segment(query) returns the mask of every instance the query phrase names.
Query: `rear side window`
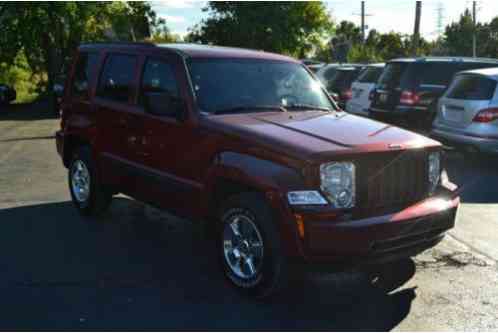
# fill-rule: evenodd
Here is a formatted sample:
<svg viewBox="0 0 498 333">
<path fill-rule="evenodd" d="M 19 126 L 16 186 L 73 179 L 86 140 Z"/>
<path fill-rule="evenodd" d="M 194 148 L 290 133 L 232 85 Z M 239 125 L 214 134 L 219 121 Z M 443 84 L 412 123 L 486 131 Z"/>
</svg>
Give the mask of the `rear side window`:
<svg viewBox="0 0 498 333">
<path fill-rule="evenodd" d="M 379 67 L 367 67 L 359 76 L 357 80 L 356 81 L 360 83 L 376 83 L 382 73 L 383 68 Z"/>
<path fill-rule="evenodd" d="M 98 63 L 99 55 L 96 53 L 89 53 L 83 52 L 79 54 L 75 69 L 75 72 L 71 87 L 72 95 L 74 97 L 84 99 L 89 99 L 89 90 L 95 76 L 96 68 Z"/>
<path fill-rule="evenodd" d="M 400 86 L 401 80 L 405 70 L 408 66 L 408 63 L 398 62 L 393 62 L 387 64 L 380 77 L 378 81 L 380 88 L 396 88 Z"/>
<path fill-rule="evenodd" d="M 492 80 L 488 78 L 477 75 L 457 75 L 453 81 L 446 94 L 446 97 L 454 99 L 475 100 L 487 100 L 492 99 L 496 88 L 496 81 Z"/>
<path fill-rule="evenodd" d="M 133 90 L 133 85 L 137 63 L 137 56 L 112 54 L 107 57 L 102 74 L 101 75 L 97 94 L 102 97 L 121 102 L 128 102 Z"/>
</svg>

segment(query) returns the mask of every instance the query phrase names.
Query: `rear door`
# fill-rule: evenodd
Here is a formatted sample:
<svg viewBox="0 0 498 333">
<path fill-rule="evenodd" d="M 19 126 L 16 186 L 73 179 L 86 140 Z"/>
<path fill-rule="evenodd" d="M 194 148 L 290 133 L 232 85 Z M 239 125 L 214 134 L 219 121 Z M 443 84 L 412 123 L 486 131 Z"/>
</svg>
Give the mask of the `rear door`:
<svg viewBox="0 0 498 333">
<path fill-rule="evenodd" d="M 448 90 L 439 102 L 438 121 L 441 124 L 452 127 L 464 128 L 471 124 L 473 119 L 479 111 L 488 107 L 495 93 L 497 82 L 490 78 L 484 76 L 473 74 L 458 74 L 452 82 Z"/>
<path fill-rule="evenodd" d="M 136 167 L 140 160 L 140 139 L 142 127 L 142 110 L 135 105 L 135 95 L 139 58 L 136 54 L 124 53 L 108 53 L 100 75 L 95 101 L 96 110 L 98 121 L 98 137 L 101 167 L 105 180 L 118 185 L 123 192 L 133 195 L 138 181 L 136 174 Z"/>
</svg>

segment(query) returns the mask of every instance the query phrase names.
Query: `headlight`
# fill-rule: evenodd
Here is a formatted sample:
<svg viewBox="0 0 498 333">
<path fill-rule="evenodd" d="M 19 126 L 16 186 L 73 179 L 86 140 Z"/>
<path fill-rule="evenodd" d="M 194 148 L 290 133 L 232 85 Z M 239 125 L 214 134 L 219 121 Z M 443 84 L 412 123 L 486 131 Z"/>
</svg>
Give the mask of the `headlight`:
<svg viewBox="0 0 498 333">
<path fill-rule="evenodd" d="M 433 193 L 438 185 L 440 181 L 441 173 L 440 156 L 440 152 L 433 152 L 429 154 L 428 161 L 428 175 L 430 186 L 430 190 L 429 188 L 430 193 Z"/>
<path fill-rule="evenodd" d="M 355 206 L 355 165 L 350 162 L 334 162 L 320 165 L 321 189 L 335 208 L 351 208 Z"/>
<path fill-rule="evenodd" d="M 289 205 L 326 205 L 327 202 L 318 191 L 292 191 L 287 194 Z"/>
</svg>

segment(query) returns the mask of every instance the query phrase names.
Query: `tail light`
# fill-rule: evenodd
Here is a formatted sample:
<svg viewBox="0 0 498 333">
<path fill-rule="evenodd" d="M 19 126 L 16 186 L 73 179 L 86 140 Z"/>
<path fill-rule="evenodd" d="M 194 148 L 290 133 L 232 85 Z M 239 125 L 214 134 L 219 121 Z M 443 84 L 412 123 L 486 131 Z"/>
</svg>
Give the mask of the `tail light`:
<svg viewBox="0 0 498 333">
<path fill-rule="evenodd" d="M 495 120 L 498 119 L 498 108 L 487 108 L 489 109 L 484 109 L 478 112 L 473 119 L 473 122 L 483 123 L 487 123 Z"/>
<path fill-rule="evenodd" d="M 402 91 L 400 99 L 400 103 L 402 104 L 409 105 L 414 105 L 418 104 L 420 100 L 420 96 L 416 93 L 411 91 Z"/>
<path fill-rule="evenodd" d="M 352 91 L 353 90 L 349 89 L 344 91 L 341 93 L 341 98 L 344 100 L 348 100 L 352 98 Z"/>
</svg>

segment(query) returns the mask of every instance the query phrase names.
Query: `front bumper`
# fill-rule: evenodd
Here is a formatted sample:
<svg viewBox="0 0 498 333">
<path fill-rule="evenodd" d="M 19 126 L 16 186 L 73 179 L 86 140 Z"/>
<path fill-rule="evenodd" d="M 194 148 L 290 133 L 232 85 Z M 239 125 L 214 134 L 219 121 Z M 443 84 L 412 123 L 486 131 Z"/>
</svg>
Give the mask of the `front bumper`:
<svg viewBox="0 0 498 333">
<path fill-rule="evenodd" d="M 62 131 L 58 131 L 55 133 L 56 143 L 56 148 L 58 153 L 61 158 L 63 158 L 64 142 L 64 134 Z"/>
<path fill-rule="evenodd" d="M 431 133 L 431 137 L 450 145 L 456 145 L 456 148 L 467 148 L 465 147 L 473 148 L 485 153 L 498 154 L 498 138 L 485 137 L 469 133 L 461 132 L 457 130 L 453 129 L 446 129 L 442 127 L 437 127 L 435 126 Z"/>
<path fill-rule="evenodd" d="M 426 200 L 405 209 L 397 213 L 364 219 L 343 221 L 339 222 L 323 220 L 318 216 L 306 215 L 305 226 L 305 235 L 302 242 L 304 263 L 317 265 L 324 264 L 332 269 L 389 261 L 413 256 L 435 245 L 443 238 L 446 231 L 454 227 L 457 209 L 460 201 L 458 197 L 447 199 L 434 197 Z"/>
</svg>

